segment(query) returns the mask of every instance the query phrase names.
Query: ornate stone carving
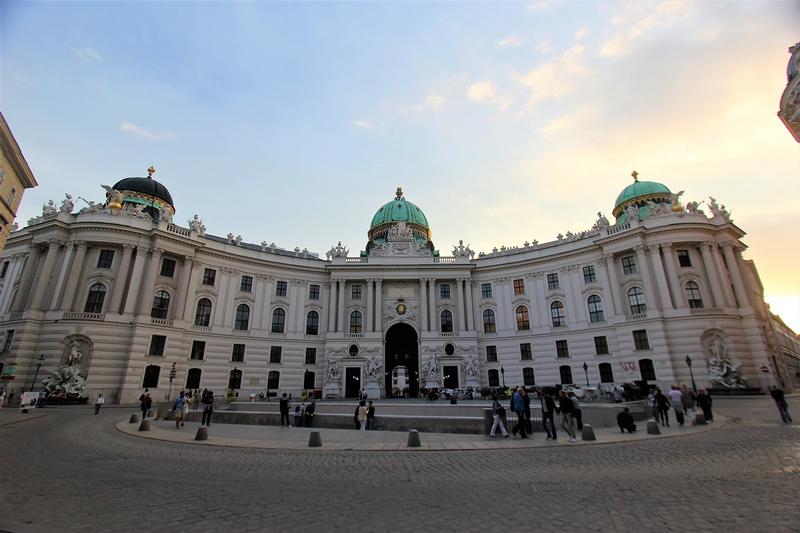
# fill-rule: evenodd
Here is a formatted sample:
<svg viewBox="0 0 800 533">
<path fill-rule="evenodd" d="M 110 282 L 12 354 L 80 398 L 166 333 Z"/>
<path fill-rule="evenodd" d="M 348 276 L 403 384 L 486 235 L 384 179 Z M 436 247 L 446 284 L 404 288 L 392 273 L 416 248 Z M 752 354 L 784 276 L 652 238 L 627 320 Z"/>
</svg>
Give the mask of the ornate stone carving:
<svg viewBox="0 0 800 533">
<path fill-rule="evenodd" d="M 188 220 L 189 227 L 190 231 L 197 232 L 200 236 L 204 236 L 206 229 L 202 221 L 196 213 L 192 219 Z"/>
<path fill-rule="evenodd" d="M 686 212 L 690 213 L 691 214 L 696 214 L 705 215 L 704 211 L 700 209 L 699 208 L 699 202 L 695 201 L 691 201 L 693 202 L 688 202 L 686 206 Z"/>
<path fill-rule="evenodd" d="M 341 379 L 341 370 L 340 365 L 338 360 L 335 356 L 331 355 L 326 358 L 326 383 L 334 383 L 338 385 Z"/>
<path fill-rule="evenodd" d="M 716 385 L 725 388 L 746 388 L 747 384 L 740 374 L 739 370 L 741 364 L 734 361 L 730 355 L 724 340 L 719 336 L 716 335 L 708 339 L 707 348 L 707 352 L 709 356 L 707 361 L 708 375 L 709 380 Z"/>
<path fill-rule="evenodd" d="M 370 255 L 375 256 L 432 256 L 432 251 L 423 244 L 416 242 L 411 228 L 405 222 L 401 221 L 391 227 L 387 233 L 386 242 L 378 244 L 369 251 Z"/>
<path fill-rule="evenodd" d="M 114 209 L 118 209 L 122 207 L 123 196 L 121 192 L 112 188 L 111 186 L 105 185 L 101 185 L 102 188 L 106 190 L 106 205 L 110 208 Z"/>
<path fill-rule="evenodd" d="M 596 213 L 598 217 L 591 230 L 606 229 L 610 226 L 609 220 L 601 212 Z"/>
<path fill-rule="evenodd" d="M 381 382 L 384 376 L 382 371 L 383 367 L 383 363 L 380 357 L 377 356 L 373 356 L 367 360 L 365 370 L 365 376 L 367 381 L 372 382 Z"/>
<path fill-rule="evenodd" d="M 73 212 L 74 207 L 74 203 L 70 194 L 66 192 L 65 198 L 62 202 L 60 208 L 60 212 L 69 214 Z"/>
<path fill-rule="evenodd" d="M 639 209 L 636 205 L 629 205 L 624 210 L 627 216 L 628 221 L 640 221 Z"/>
<path fill-rule="evenodd" d="M 469 244 L 465 247 L 463 244 L 463 240 L 459 240 L 459 247 L 454 247 L 453 254 L 454 257 L 467 257 L 471 259 L 475 256 L 475 252 L 469 248 Z"/>
<path fill-rule="evenodd" d="M 719 205 L 714 197 L 709 197 L 709 201 L 707 204 L 714 217 L 722 217 L 726 221 L 731 221 L 729 212 L 724 205 Z"/>
<path fill-rule="evenodd" d="M 439 369 L 438 360 L 435 351 L 432 356 L 423 364 L 421 370 L 421 377 L 427 381 L 437 381 L 439 378 Z"/>
<path fill-rule="evenodd" d="M 465 378 L 479 378 L 479 372 L 477 360 L 474 356 L 470 356 L 463 362 L 463 370 Z"/>
<path fill-rule="evenodd" d="M 47 217 L 54 216 L 58 214 L 58 210 L 53 200 L 49 200 L 47 203 L 43 204 L 42 211 L 42 217 Z"/>
<path fill-rule="evenodd" d="M 336 246 L 331 248 L 327 253 L 326 251 L 326 258 L 330 259 L 338 257 L 347 257 L 349 250 L 343 246 L 341 241 L 339 241 Z"/>
</svg>

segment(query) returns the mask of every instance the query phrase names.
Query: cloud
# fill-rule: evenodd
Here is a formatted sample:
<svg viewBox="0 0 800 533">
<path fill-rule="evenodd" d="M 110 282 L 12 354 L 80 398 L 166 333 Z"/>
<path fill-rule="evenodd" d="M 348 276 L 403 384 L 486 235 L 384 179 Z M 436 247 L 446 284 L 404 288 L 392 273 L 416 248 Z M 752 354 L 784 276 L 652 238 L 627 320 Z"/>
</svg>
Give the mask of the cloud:
<svg viewBox="0 0 800 533">
<path fill-rule="evenodd" d="M 560 3 L 560 0 L 537 0 L 525 6 L 528 12 L 537 12 L 547 10 L 551 8 Z"/>
<path fill-rule="evenodd" d="M 513 100 L 510 96 L 498 94 L 497 89 L 493 81 L 486 79 L 471 84 L 467 89 L 467 96 L 471 101 L 485 104 L 496 105 L 501 111 L 505 111 L 513 104 Z"/>
<path fill-rule="evenodd" d="M 574 41 L 578 41 L 582 39 L 587 35 L 589 31 L 588 27 L 584 26 L 580 28 L 579 28 L 574 37 Z"/>
<path fill-rule="evenodd" d="M 636 42 L 660 29 L 668 28 L 688 17 L 689 13 L 686 0 L 663 0 L 654 6 L 652 2 L 645 4 L 636 4 L 637 9 L 631 10 L 629 14 L 616 16 L 611 19 L 611 24 L 614 29 L 611 36 L 600 46 L 600 55 L 606 57 L 620 57 L 630 54 Z"/>
<path fill-rule="evenodd" d="M 540 135 L 545 138 L 549 138 L 559 134 L 567 133 L 573 130 L 577 127 L 584 127 L 593 122 L 598 118 L 600 114 L 597 108 L 591 107 L 582 107 L 571 113 L 565 114 L 555 118 L 539 129 Z"/>
<path fill-rule="evenodd" d="M 498 47 L 517 47 L 521 45 L 523 41 L 519 36 L 515 35 L 511 35 L 497 42 L 496 45 Z"/>
<path fill-rule="evenodd" d="M 129 133 L 151 140 L 168 140 L 174 137 L 174 132 L 161 132 L 159 133 L 148 130 L 130 122 L 125 121 L 120 124 L 119 129 L 122 131 Z"/>
<path fill-rule="evenodd" d="M 536 51 L 542 54 L 548 54 L 552 52 L 554 48 L 549 37 L 545 37 L 538 42 L 535 47 Z"/>
<path fill-rule="evenodd" d="M 362 129 L 371 129 L 375 127 L 372 123 L 366 121 L 360 120 L 355 120 L 351 123 L 355 128 Z"/>
<path fill-rule="evenodd" d="M 427 111 L 439 112 L 444 110 L 445 98 L 437 93 L 431 93 L 426 96 L 422 103 L 409 106 L 401 106 L 398 110 L 399 114 L 403 115 L 416 114 L 420 114 Z"/>
<path fill-rule="evenodd" d="M 589 75 L 591 70 L 585 63 L 585 46 L 578 44 L 574 44 L 557 59 L 544 63 L 525 74 L 512 74 L 512 79 L 532 91 L 526 106 L 531 107 L 542 101 L 561 98 L 574 92 L 579 81 Z"/>
<path fill-rule="evenodd" d="M 72 51 L 75 56 L 82 61 L 88 63 L 102 63 L 104 60 L 103 56 L 96 50 L 88 46 L 82 47 L 73 47 Z"/>
</svg>

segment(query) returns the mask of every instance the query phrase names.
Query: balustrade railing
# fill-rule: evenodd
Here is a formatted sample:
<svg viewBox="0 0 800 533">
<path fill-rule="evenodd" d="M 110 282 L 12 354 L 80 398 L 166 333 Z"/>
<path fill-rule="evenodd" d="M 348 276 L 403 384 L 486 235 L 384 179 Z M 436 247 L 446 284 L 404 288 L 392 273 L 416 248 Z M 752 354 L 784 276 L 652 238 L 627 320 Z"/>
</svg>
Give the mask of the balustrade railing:
<svg viewBox="0 0 800 533">
<path fill-rule="evenodd" d="M 104 321 L 104 313 L 96 313 L 74 312 L 65 312 L 62 317 L 63 320 L 76 320 L 99 321 Z"/>
</svg>

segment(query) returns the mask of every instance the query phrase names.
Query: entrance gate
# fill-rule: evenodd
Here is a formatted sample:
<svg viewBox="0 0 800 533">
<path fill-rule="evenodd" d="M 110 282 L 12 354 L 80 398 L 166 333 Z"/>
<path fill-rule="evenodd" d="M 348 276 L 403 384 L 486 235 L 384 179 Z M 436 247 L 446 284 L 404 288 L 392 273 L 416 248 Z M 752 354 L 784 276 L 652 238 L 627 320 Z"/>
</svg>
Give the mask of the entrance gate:
<svg viewBox="0 0 800 533">
<path fill-rule="evenodd" d="M 363 387 L 361 384 L 361 369 L 356 367 L 347 367 L 345 370 L 345 398 L 356 398 Z"/>
<path fill-rule="evenodd" d="M 385 342 L 385 360 L 384 369 L 386 374 L 385 383 L 386 397 L 418 397 L 420 383 L 419 368 L 418 341 L 416 330 L 407 324 L 400 323 L 393 326 L 387 331 Z M 404 388 L 400 388 L 400 383 L 404 383 Z M 401 375 L 404 379 L 397 380 Z M 393 385 L 398 382 L 398 386 Z"/>
</svg>

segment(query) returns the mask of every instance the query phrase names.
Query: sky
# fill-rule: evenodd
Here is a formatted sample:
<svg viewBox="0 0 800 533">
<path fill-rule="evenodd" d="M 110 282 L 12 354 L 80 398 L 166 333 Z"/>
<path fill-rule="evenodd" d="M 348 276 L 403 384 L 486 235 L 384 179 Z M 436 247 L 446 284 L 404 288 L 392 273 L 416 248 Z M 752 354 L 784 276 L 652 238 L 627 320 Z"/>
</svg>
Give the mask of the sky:
<svg viewBox="0 0 800 533">
<path fill-rule="evenodd" d="M 61 200 L 66 192 L 94 201 L 105 199 L 101 186 L 129 176 L 144 176 L 150 164 L 174 197 L 178 225 L 198 214 L 213 235 L 241 234 L 246 242 L 273 242 L 284 249 L 305 248 L 322 255 L 340 240 L 355 255 L 365 247 L 370 219 L 398 187 L 427 214 L 436 246 L 447 256 L 461 238 L 476 252 L 555 238 L 556 234 L 589 229 L 600 210 L 610 218 L 616 195 L 631 182 L 631 171 L 684 193 L 683 202 L 714 197 L 731 211 L 734 222 L 747 233 L 745 258 L 755 260 L 771 309 L 800 332 L 800 243 L 794 226 L 800 213 L 800 148 L 775 114 L 786 82 L 787 48 L 800 39 L 800 2 L 692 2 L 679 0 L 579 2 L 536 0 L 532 2 L 13 2 L 0 3 L 0 106 L 40 185 L 26 193 L 17 219 L 24 225 L 48 199 Z"/>
</svg>

